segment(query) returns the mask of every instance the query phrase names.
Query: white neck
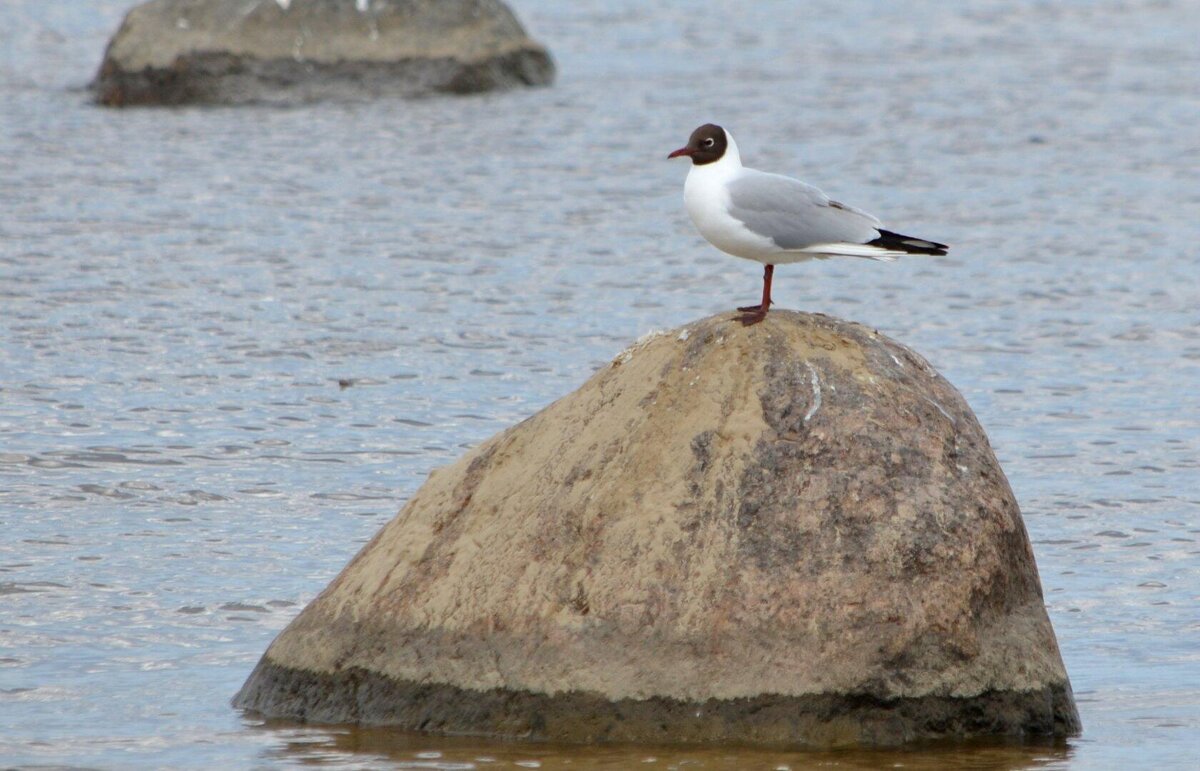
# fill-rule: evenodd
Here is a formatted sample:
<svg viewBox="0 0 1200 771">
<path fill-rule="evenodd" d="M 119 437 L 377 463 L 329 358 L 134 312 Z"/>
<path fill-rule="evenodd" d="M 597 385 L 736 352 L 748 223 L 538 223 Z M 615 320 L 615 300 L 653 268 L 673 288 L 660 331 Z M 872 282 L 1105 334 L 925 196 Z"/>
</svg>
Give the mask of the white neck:
<svg viewBox="0 0 1200 771">
<path fill-rule="evenodd" d="M 721 159 L 711 165 L 726 165 L 736 168 L 742 168 L 742 163 L 737 145 L 731 134 L 726 129 L 725 133 L 727 142 L 727 148 Z"/>
</svg>

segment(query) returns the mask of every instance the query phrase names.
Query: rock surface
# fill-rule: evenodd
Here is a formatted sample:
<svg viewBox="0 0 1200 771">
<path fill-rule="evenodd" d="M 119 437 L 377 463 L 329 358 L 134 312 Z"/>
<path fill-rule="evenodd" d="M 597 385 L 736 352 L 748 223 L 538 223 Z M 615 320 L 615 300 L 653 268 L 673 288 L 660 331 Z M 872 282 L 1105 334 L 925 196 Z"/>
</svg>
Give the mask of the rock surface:
<svg viewBox="0 0 1200 771">
<path fill-rule="evenodd" d="M 111 41 L 92 87 L 97 101 L 105 105 L 287 103 L 397 95 L 412 96 L 436 92 L 469 93 L 514 86 L 549 84 L 555 71 L 546 49 L 528 37 L 517 19 L 500 0 L 184 0 L 152 0 L 132 9 Z"/>
<path fill-rule="evenodd" d="M 864 327 L 818 315 L 772 311 L 763 323 L 744 328 L 727 313 L 640 341 L 574 392 L 434 473 L 407 504 L 272 644 L 234 702 L 265 715 L 316 721 L 379 723 L 428 730 L 585 741 L 755 741 L 807 746 L 882 745 L 947 736 L 1069 734 L 1080 727 L 1071 691 L 1044 605 L 1031 547 L 1012 492 L 977 421 L 960 395 L 916 353 Z"/>
</svg>

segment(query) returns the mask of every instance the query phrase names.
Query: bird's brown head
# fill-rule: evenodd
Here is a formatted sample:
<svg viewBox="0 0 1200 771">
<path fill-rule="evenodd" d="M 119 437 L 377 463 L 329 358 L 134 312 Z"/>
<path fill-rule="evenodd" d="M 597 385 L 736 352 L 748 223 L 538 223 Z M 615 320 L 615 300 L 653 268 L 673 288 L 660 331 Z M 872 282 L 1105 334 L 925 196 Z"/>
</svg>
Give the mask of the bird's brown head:
<svg viewBox="0 0 1200 771">
<path fill-rule="evenodd" d="M 714 124 L 705 124 L 694 130 L 689 138 L 687 145 L 670 153 L 668 158 L 690 156 L 694 165 L 702 165 L 715 162 L 725 155 L 728 144 L 727 135 L 723 128 Z"/>
</svg>

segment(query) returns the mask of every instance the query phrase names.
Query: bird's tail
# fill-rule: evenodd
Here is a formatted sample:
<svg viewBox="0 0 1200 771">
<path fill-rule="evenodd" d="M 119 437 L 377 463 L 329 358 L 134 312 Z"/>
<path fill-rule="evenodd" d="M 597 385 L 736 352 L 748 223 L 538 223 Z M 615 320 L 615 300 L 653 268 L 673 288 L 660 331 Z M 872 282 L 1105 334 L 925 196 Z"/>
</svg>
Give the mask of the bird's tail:
<svg viewBox="0 0 1200 771">
<path fill-rule="evenodd" d="M 879 229 L 880 237 L 864 245 L 878 247 L 889 252 L 904 254 L 946 255 L 948 251 L 947 245 L 892 232 L 884 229 Z"/>
<path fill-rule="evenodd" d="M 795 251 L 820 259 L 825 259 L 837 256 L 850 256 L 890 262 L 907 255 L 946 255 L 949 247 L 939 243 L 900 234 L 878 228 L 879 238 L 865 243 L 853 243 L 843 242 L 815 244 Z"/>
</svg>

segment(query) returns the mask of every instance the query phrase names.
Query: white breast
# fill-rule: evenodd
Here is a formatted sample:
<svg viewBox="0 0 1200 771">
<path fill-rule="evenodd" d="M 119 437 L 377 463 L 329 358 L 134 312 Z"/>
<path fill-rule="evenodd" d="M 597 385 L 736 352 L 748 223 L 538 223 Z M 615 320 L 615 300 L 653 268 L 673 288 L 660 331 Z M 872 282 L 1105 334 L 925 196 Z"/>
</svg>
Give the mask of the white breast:
<svg viewBox="0 0 1200 771">
<path fill-rule="evenodd" d="M 752 232 L 743 224 L 729 214 L 729 197 L 725 183 L 740 172 L 742 168 L 736 148 L 732 143 L 724 156 L 714 163 L 691 166 L 684 187 L 685 207 L 696 228 L 712 245 L 731 255 L 764 263 L 790 261 L 770 239 Z"/>
</svg>

